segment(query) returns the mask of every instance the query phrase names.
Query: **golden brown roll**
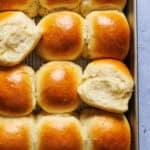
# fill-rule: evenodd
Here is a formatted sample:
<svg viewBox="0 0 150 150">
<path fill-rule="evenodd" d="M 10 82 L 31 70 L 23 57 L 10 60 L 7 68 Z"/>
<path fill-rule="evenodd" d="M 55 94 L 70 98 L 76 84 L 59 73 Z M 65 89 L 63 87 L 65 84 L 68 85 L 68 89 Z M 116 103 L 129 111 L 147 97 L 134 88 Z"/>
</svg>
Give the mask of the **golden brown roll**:
<svg viewBox="0 0 150 150">
<path fill-rule="evenodd" d="M 70 1 L 66 0 L 39 0 L 40 7 L 39 14 L 42 16 L 47 15 L 49 12 L 57 10 L 63 10 L 65 9 L 70 10 L 76 10 L 76 11 L 79 9 L 79 5 L 81 1 L 82 0 L 68 0 Z"/>
<path fill-rule="evenodd" d="M 132 95 L 132 94 L 134 83 L 132 76 L 127 67 L 127 66 L 120 61 L 116 60 L 108 59 L 100 59 L 102 60 L 97 60 L 90 63 L 86 68 L 84 72 L 83 79 L 83 80 L 78 89 L 78 92 L 82 100 L 86 103 L 97 108 L 103 109 L 112 112 L 120 113 L 125 112 L 128 110 L 128 103 Z"/>
<path fill-rule="evenodd" d="M 81 7 L 80 5 L 80 10 L 83 15 L 87 15 L 88 13 L 94 10 L 121 10 L 121 12 L 124 8 L 126 4 L 127 0 L 82 0 Z"/>
<path fill-rule="evenodd" d="M 87 135 L 85 136 L 87 136 L 86 150 L 130 150 L 131 140 L 131 135 L 129 123 L 124 115 L 119 115 L 111 113 L 101 111 L 89 110 L 85 110 L 81 116 L 81 120 L 83 127 L 84 131 Z"/>
<path fill-rule="evenodd" d="M 31 113 L 35 106 L 35 85 L 34 79 L 35 81 L 35 76 L 34 71 L 30 67 L 22 65 L 7 69 L 0 69 L 0 112 L 1 115 L 10 116 L 22 116 Z"/>
<path fill-rule="evenodd" d="M 70 62 L 65 62 L 62 61 L 58 62 L 51 62 L 42 66 L 37 73 L 37 99 L 39 106 L 47 112 L 52 113 L 59 113 L 70 112 L 74 110 L 79 106 L 80 100 L 79 95 L 78 97 L 77 90 L 78 86 L 80 83 L 82 75 L 82 71 L 80 66 L 77 65 Z"/>
<path fill-rule="evenodd" d="M 33 150 L 33 141 L 34 135 L 33 137 L 34 130 L 33 132 L 34 128 L 33 119 L 29 117 L 27 118 L 2 118 L 1 116 L 0 121 L 0 150 Z"/>
<path fill-rule="evenodd" d="M 37 125 L 37 134 L 36 132 L 37 138 L 37 150 L 83 150 L 83 137 L 81 127 L 79 122 L 75 117 L 71 116 L 62 116 L 56 115 L 54 116 L 46 116 L 39 118 Z"/>
<path fill-rule="evenodd" d="M 91 13 L 86 17 L 87 35 L 87 45 L 88 45 L 84 52 L 84 56 L 87 58 L 93 59 L 98 58 L 113 58 L 123 60 L 127 55 L 129 50 L 130 40 L 130 30 L 129 25 L 126 18 L 123 13 L 122 13 L 118 11 L 96 11 Z"/>
<path fill-rule="evenodd" d="M 84 21 L 82 17 L 76 13 L 69 11 L 61 11 L 63 12 L 58 12 L 50 14 L 42 19 L 38 25 L 42 32 L 42 38 L 39 44 L 37 49 L 37 53 L 42 57 L 47 60 L 73 60 L 80 56 L 81 53 L 84 45 L 83 31 L 83 27 Z"/>
<path fill-rule="evenodd" d="M 0 11 L 9 11 L 16 10 L 23 11 L 31 17 L 35 17 L 37 15 L 38 11 L 38 0 L 0 0 Z"/>
<path fill-rule="evenodd" d="M 33 50 L 39 41 L 41 37 L 41 33 L 37 26 L 35 24 L 31 19 L 21 12 L 10 11 L 8 12 L 1 12 L 0 15 L 0 65 L 3 66 L 13 66 L 17 64 L 18 64 L 25 59 L 28 54 Z"/>
</svg>

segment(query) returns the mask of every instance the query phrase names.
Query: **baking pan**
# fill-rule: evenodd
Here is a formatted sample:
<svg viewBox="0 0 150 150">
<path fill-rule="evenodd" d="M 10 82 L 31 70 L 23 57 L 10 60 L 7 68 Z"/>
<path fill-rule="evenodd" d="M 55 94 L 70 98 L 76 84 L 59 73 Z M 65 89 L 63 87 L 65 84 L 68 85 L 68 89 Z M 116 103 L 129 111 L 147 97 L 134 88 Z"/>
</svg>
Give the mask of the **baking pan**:
<svg viewBox="0 0 150 150">
<path fill-rule="evenodd" d="M 128 0 L 127 7 L 126 5 L 125 13 L 128 19 L 128 21 L 130 25 L 131 31 L 131 43 L 130 50 L 129 54 L 126 59 L 125 62 L 128 66 L 134 78 L 135 84 L 134 92 L 131 100 L 129 106 L 129 110 L 126 115 L 127 115 L 129 121 L 131 126 L 132 137 L 131 150 L 139 150 L 139 118 L 138 92 L 138 66 L 137 59 L 138 55 L 137 50 L 137 1 L 135 0 Z M 31 66 L 36 70 L 43 64 L 44 64 L 44 61 L 33 52 L 25 61 L 25 63 Z M 87 64 L 89 62 L 84 59 L 84 60 L 81 58 L 75 62 L 79 64 L 84 68 Z M 36 18 L 36 20 L 39 20 L 39 18 Z"/>
<path fill-rule="evenodd" d="M 125 12 L 127 16 L 129 24 L 130 24 L 131 32 L 131 43 L 130 52 L 126 60 L 128 66 L 131 71 L 133 76 L 134 76 L 135 86 L 134 92 L 131 100 L 129 106 L 129 111 L 127 114 L 131 126 L 132 136 L 132 146 L 131 150 L 139 150 L 139 109 L 138 92 L 138 60 L 137 43 L 137 0 L 128 0 L 128 3 Z"/>
</svg>

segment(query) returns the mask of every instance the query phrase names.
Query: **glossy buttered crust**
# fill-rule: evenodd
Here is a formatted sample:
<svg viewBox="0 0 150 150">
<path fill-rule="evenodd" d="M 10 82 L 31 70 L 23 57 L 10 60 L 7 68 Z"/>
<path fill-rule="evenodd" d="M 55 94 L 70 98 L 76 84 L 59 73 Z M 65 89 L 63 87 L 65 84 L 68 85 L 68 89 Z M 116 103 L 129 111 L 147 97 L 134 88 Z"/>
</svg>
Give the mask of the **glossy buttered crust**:
<svg viewBox="0 0 150 150">
<path fill-rule="evenodd" d="M 125 116 L 101 111 L 91 110 L 85 110 L 81 115 L 81 122 L 85 133 L 88 138 L 86 146 L 86 150 L 105 150 L 103 149 L 110 150 L 130 150 L 131 142 L 131 133 L 129 124 Z"/>
<path fill-rule="evenodd" d="M 47 15 L 49 12 L 57 10 L 64 10 L 64 9 L 68 10 L 72 10 L 79 11 L 79 7 L 81 0 L 68 0 L 70 1 L 66 0 L 39 0 L 40 7 L 39 14 L 42 16 Z"/>
<path fill-rule="evenodd" d="M 80 10 L 83 15 L 86 15 L 90 12 L 94 10 L 121 10 L 121 12 L 124 8 L 126 4 L 127 0 L 82 0 L 80 7 Z"/>
<path fill-rule="evenodd" d="M 39 117 L 36 129 L 37 127 L 37 134 L 36 132 L 37 138 L 37 150 L 83 150 L 83 146 L 84 142 L 83 141 L 83 137 L 80 123 L 76 118 L 72 116 L 67 116 L 56 115 L 52 116 L 47 116 Z"/>
<path fill-rule="evenodd" d="M 7 69 L 0 69 L 0 110 L 0 114 L 6 116 L 13 116 L 11 117 L 18 116 L 23 116 L 28 114 L 31 113 L 34 108 L 36 103 L 35 100 L 35 84 L 34 79 L 35 81 L 35 76 L 34 71 L 30 67 L 22 65 L 14 67 Z"/>
<path fill-rule="evenodd" d="M 3 150 L 33 150 L 33 144 L 34 124 L 33 119 L 29 117 L 27 118 L 4 118 L 0 117 L 0 149 Z"/>
<path fill-rule="evenodd" d="M 58 113 L 69 112 L 74 110 L 78 107 L 80 103 L 80 99 L 77 93 L 77 88 L 81 81 L 82 73 L 81 67 L 71 62 L 62 62 L 64 61 L 56 62 L 55 61 L 46 64 L 42 66 L 39 70 L 36 75 L 37 97 L 38 104 L 39 104 L 41 108 L 50 113 Z"/>
<path fill-rule="evenodd" d="M 131 138 L 130 127 L 128 122 L 124 115 L 119 115 L 101 111 L 92 109 L 88 110 L 85 110 L 81 113 L 80 120 L 77 115 L 73 114 L 53 115 L 44 114 L 40 115 L 35 119 L 30 116 L 21 118 L 6 118 L 0 117 L 0 149 L 3 150 L 34 150 L 32 149 L 41 150 L 97 150 L 101 149 L 114 150 L 114 149 L 121 150 L 130 150 Z"/>
<path fill-rule="evenodd" d="M 130 42 L 130 28 L 126 18 L 123 13 L 122 13 L 118 11 L 95 11 L 86 16 L 87 36 L 87 41 L 88 45 L 84 52 L 84 56 L 87 58 L 93 59 L 100 58 L 112 58 L 122 60 L 127 56 L 129 50 Z"/>
<path fill-rule="evenodd" d="M 12 11 L 14 10 L 23 11 L 31 17 L 35 17 L 38 13 L 38 0 L 0 0 L 0 11 Z"/>
<path fill-rule="evenodd" d="M 58 12 L 52 13 L 45 17 L 39 22 L 38 26 L 42 32 L 42 39 L 41 39 L 37 48 L 37 53 L 42 57 L 47 60 L 73 60 L 78 58 L 82 52 L 84 44 L 84 34 L 83 30 L 84 26 L 84 20 L 79 14 L 69 11 L 61 11 L 63 12 Z"/>
</svg>

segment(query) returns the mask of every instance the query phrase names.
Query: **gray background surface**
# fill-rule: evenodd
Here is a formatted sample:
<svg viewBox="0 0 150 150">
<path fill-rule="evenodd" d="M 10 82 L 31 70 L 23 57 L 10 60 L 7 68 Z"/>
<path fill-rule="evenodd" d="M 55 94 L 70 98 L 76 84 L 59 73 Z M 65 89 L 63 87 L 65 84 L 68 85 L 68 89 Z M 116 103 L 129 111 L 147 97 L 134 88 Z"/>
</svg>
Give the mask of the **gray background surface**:
<svg viewBox="0 0 150 150">
<path fill-rule="evenodd" d="M 140 150 L 150 150 L 150 0 L 138 0 L 138 50 L 139 74 L 139 97 L 140 119 Z"/>
</svg>

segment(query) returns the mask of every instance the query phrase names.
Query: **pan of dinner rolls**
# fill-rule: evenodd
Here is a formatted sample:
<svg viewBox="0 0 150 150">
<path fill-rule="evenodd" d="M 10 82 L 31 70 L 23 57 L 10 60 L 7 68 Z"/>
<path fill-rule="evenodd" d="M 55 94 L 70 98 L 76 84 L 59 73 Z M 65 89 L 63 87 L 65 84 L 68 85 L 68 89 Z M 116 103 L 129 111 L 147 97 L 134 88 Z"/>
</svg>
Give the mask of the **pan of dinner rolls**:
<svg viewBox="0 0 150 150">
<path fill-rule="evenodd" d="M 137 71 L 138 66 L 137 62 L 136 19 L 136 0 L 12 0 L 0 0 L 0 150 L 139 150 L 138 143 L 138 82 Z"/>
</svg>

